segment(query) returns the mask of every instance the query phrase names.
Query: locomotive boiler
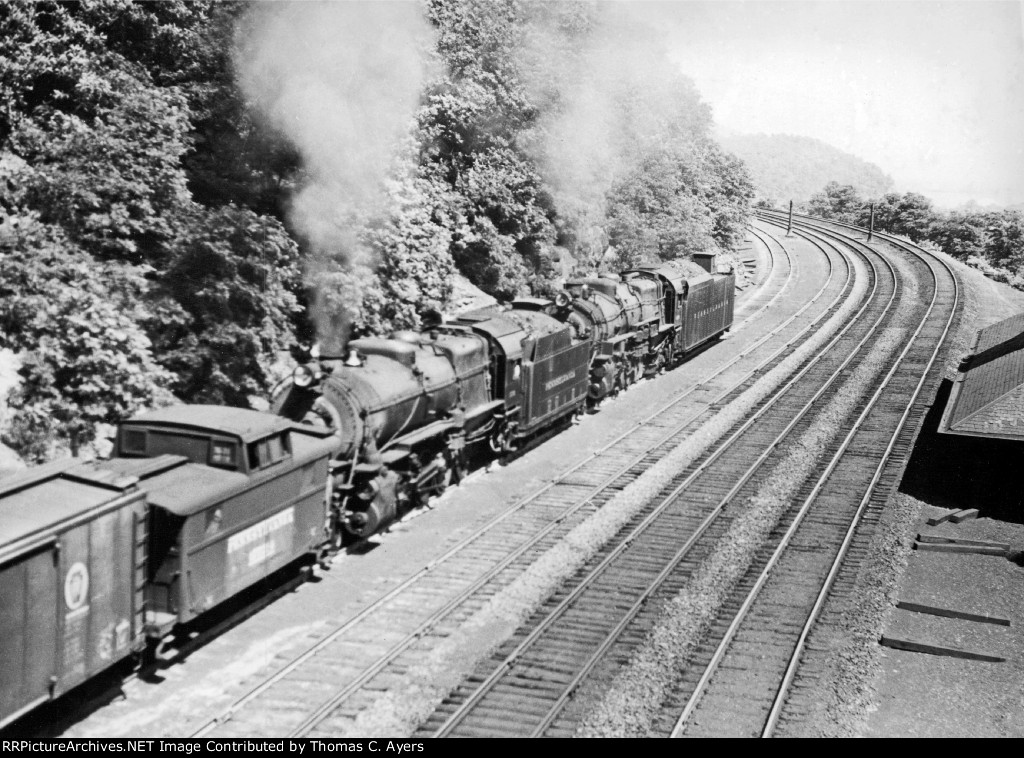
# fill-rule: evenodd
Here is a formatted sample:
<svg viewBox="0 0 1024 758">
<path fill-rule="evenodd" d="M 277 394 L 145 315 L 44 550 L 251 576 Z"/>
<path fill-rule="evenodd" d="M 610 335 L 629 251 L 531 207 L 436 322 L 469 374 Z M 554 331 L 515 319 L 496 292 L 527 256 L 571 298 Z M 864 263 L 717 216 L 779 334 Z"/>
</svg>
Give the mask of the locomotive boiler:
<svg viewBox="0 0 1024 758">
<path fill-rule="evenodd" d="M 694 261 L 673 261 L 570 282 L 554 299 L 526 298 L 431 322 L 422 330 L 353 340 L 344 354 L 301 365 L 273 395 L 272 414 L 214 406 L 176 406 L 139 415 L 119 425 L 113 457 L 107 461 L 59 461 L 0 481 L 0 599 L 10 612 L 0 615 L 0 634 L 8 643 L 8 666 L 0 665 L 0 727 L 115 665 L 191 630 L 210 611 L 295 561 L 320 558 L 347 538 L 365 538 L 466 474 L 470 449 L 505 454 L 645 375 L 673 365 L 732 325 L 734 275 L 718 271 L 713 256 L 694 255 Z"/>
<path fill-rule="evenodd" d="M 346 357 L 321 358 L 318 364 L 298 367 L 289 386 L 278 394 L 271 409 L 285 417 L 319 423 L 334 429 L 342 443 L 333 468 L 334 510 L 338 536 L 367 537 L 466 474 L 466 448 L 485 442 L 496 452 L 509 452 L 525 437 L 582 408 L 586 401 L 590 343 L 576 341 L 564 324 L 543 312 L 497 308 L 466 313 L 450 324 L 438 324 L 423 332 L 399 331 L 387 338 L 358 339 L 349 343 Z"/>
</svg>

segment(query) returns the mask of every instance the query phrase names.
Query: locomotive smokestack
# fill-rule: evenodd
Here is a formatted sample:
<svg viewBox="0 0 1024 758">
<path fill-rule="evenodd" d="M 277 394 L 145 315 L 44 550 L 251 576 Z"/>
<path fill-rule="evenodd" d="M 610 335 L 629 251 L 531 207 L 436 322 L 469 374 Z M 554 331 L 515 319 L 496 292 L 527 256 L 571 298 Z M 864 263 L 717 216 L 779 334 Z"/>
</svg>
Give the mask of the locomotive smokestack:
<svg viewBox="0 0 1024 758">
<path fill-rule="evenodd" d="M 348 349 L 348 354 L 344 361 L 344 365 L 350 367 L 358 367 L 363 365 L 363 361 L 357 349 L 353 347 Z"/>
</svg>

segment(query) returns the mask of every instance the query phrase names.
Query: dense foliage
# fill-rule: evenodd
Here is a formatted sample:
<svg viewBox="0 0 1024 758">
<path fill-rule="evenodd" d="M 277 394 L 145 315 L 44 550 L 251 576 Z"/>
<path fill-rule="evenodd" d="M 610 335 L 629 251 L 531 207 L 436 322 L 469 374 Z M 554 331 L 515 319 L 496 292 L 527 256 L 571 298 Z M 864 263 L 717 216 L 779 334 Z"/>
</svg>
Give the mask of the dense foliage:
<svg viewBox="0 0 1024 758">
<path fill-rule="evenodd" d="M 146 317 L 135 295 L 143 285 L 134 269 L 116 263 L 100 264 L 79 249 L 57 227 L 43 223 L 33 214 L 8 215 L 0 224 L 0 346 L 19 356 L 21 380 L 8 401 L 10 417 L 3 439 L 33 461 L 51 457 L 55 439 L 66 439 L 72 450 L 95 441 L 97 424 L 114 422 L 164 397 L 172 376 L 154 361 L 149 339 L 138 323 Z"/>
<path fill-rule="evenodd" d="M 904 236 L 915 242 L 929 242 L 944 252 L 978 269 L 991 278 L 1024 290 L 1024 212 L 1014 209 L 991 211 L 975 210 L 937 211 L 926 197 L 916 193 L 888 193 L 874 200 L 862 198 L 852 186 L 830 182 L 805 205 L 803 210 L 821 217 L 868 227 L 874 214 L 873 226 L 876 230 Z"/>
<path fill-rule="evenodd" d="M 229 205 L 203 205 L 193 198 L 185 159 L 194 152 L 203 111 L 193 109 L 216 80 L 231 81 L 213 69 L 227 60 L 208 53 L 226 40 L 213 41 L 214 17 L 228 10 L 210 3 L 133 3 L 123 0 L 82 3 L 11 3 L 0 6 L 0 94 L 8 106 L 0 119 L 0 202 L 6 229 L 1 262 L 12 295 L 4 301 L 5 345 L 25 353 L 12 422 L 1 433 L 5 441 L 36 458 L 46 456 L 51 442 L 62 437 L 73 448 L 95 436 L 95 422 L 113 422 L 162 398 L 159 388 L 170 387 L 181 399 L 245 404 L 247 393 L 263 392 L 273 355 L 292 341 L 290 319 L 298 307 L 293 291 L 298 276 L 297 247 L 278 219 Z"/>
<path fill-rule="evenodd" d="M 313 313 L 322 312 L 338 331 L 379 332 L 416 325 L 424 308 L 447 306 L 456 272 L 498 299 L 549 291 L 560 276 L 609 264 L 672 257 L 695 249 L 734 245 L 748 212 L 752 188 L 743 165 L 712 140 L 710 113 L 693 86 L 663 58 L 651 57 L 642 77 L 658 83 L 649 91 L 623 71 L 596 124 L 613 126 L 614 144 L 574 154 L 591 175 L 555 170 L 562 145 L 589 148 L 572 117 L 580 113 L 578 80 L 602 55 L 603 8 L 590 3 L 547 3 L 524 0 L 423 0 L 422 8 L 433 34 L 432 65 L 416 110 L 409 114 L 409 133 L 379 190 L 386 202 L 374 209 L 327 206 L 319 222 L 345 230 L 363 257 L 314 249 L 295 212 L 295 199 L 317 171 L 290 135 L 248 99 L 238 81 L 248 21 L 270 5 L 203 0 L 42 2 L 0 4 L 0 225 L 0 347 L 17 353 L 20 376 L 0 438 L 37 461 L 53 454 L 53 441 L 75 448 L 91 442 L 99 425 L 171 399 L 244 405 L 267 390 L 282 351 L 317 338 Z"/>
</svg>

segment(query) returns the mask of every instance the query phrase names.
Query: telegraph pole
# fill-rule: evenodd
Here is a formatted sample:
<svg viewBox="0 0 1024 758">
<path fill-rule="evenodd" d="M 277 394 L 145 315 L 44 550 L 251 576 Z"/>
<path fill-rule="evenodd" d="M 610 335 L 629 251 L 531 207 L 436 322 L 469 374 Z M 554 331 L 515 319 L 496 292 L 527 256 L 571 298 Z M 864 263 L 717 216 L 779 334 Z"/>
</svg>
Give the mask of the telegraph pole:
<svg viewBox="0 0 1024 758">
<path fill-rule="evenodd" d="M 789 205 L 789 212 L 787 230 L 786 235 L 789 236 L 792 228 L 793 210 L 793 202 L 794 201 L 790 200 Z"/>
<path fill-rule="evenodd" d="M 870 205 L 869 230 L 867 240 L 868 242 L 872 241 L 874 221 L 874 205 L 872 202 Z"/>
</svg>

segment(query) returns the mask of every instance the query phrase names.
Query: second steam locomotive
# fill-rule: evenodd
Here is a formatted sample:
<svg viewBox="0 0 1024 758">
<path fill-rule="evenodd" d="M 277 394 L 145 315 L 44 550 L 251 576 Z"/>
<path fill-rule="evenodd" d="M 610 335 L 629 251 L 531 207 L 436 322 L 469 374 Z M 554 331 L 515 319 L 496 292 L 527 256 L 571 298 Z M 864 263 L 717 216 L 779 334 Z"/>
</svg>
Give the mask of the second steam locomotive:
<svg viewBox="0 0 1024 758">
<path fill-rule="evenodd" d="M 331 427 L 341 442 L 331 467 L 333 532 L 336 540 L 367 537 L 466 474 L 468 452 L 486 445 L 497 454 L 513 451 L 523 442 L 642 378 L 674 365 L 700 345 L 722 335 L 733 323 L 735 274 L 719 271 L 714 254 L 695 254 L 694 261 L 676 260 L 626 271 L 621 274 L 569 281 L 553 300 L 532 298 L 461 314 L 452 321 L 435 320 L 419 332 L 401 330 L 388 337 L 351 340 L 345 353 L 298 367 L 289 381 L 276 392 L 271 410 L 294 421 L 310 421 Z"/>
</svg>

